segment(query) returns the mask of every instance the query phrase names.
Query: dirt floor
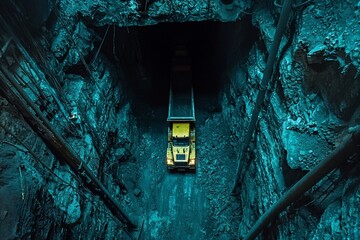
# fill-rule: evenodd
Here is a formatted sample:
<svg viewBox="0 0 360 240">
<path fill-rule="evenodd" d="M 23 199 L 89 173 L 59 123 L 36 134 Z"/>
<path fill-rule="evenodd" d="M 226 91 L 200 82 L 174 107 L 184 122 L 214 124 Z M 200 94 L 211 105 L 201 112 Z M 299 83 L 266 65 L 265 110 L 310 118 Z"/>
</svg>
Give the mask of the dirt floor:
<svg viewBox="0 0 360 240">
<path fill-rule="evenodd" d="M 230 190 L 234 175 L 236 164 L 233 150 L 230 144 L 230 135 L 228 126 L 222 117 L 222 113 L 214 113 L 209 99 L 201 98 L 196 100 L 196 111 L 197 123 L 196 127 L 197 161 L 197 173 L 171 173 L 167 171 L 165 161 L 167 142 L 167 125 L 166 121 L 167 109 L 160 106 L 143 106 L 144 116 L 138 119 L 139 130 L 142 134 L 137 150 L 137 161 L 139 165 L 140 178 L 138 184 L 143 193 L 140 199 L 143 210 L 143 226 L 140 239 L 234 239 L 237 231 L 240 216 L 239 201 L 230 195 Z"/>
</svg>

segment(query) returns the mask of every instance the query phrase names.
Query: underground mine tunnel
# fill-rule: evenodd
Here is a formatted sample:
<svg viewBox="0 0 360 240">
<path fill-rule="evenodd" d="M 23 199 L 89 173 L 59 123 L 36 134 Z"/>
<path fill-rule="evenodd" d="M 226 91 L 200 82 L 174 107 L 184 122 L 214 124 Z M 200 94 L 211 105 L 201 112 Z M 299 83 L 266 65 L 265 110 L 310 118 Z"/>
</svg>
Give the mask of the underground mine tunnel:
<svg viewBox="0 0 360 240">
<path fill-rule="evenodd" d="M 160 0 L 144 1 L 129 0 L 115 1 L 34 0 L 24 1 L 3 0 L 0 6 L 0 239 L 292 239 L 359 239 L 360 180 L 359 175 L 360 71 L 360 5 L 358 1 L 269 0 L 265 1 L 235 0 L 164 1 Z M 185 102 L 195 105 L 188 115 L 170 115 L 175 107 L 187 109 L 176 100 L 176 86 L 194 93 Z"/>
</svg>

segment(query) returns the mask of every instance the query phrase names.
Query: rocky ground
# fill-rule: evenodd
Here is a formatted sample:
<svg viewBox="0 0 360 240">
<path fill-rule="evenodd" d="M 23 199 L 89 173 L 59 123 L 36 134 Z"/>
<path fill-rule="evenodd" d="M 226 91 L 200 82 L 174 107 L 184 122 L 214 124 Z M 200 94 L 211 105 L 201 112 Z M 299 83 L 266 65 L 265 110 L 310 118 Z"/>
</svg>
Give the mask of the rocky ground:
<svg viewBox="0 0 360 240">
<path fill-rule="evenodd" d="M 236 199 L 229 194 L 232 181 L 232 177 L 234 168 L 227 168 L 231 165 L 235 166 L 235 155 L 230 142 L 230 134 L 228 127 L 221 114 L 209 111 L 209 106 L 200 104 L 201 102 L 210 103 L 214 101 L 210 99 L 199 99 L 196 116 L 198 120 L 196 124 L 197 150 L 197 173 L 187 172 L 168 172 L 165 163 L 165 152 L 167 144 L 167 130 L 166 121 L 156 121 L 162 115 L 164 120 L 167 114 L 166 109 L 157 109 L 146 105 L 142 107 L 143 116 L 137 118 L 139 125 L 148 127 L 141 127 L 141 134 L 136 156 L 137 161 L 136 165 L 140 173 L 139 186 L 137 187 L 141 189 L 139 206 L 142 210 L 143 228 L 141 233 L 142 239 L 166 239 L 170 238 L 181 239 L 231 239 L 236 237 L 236 231 L 239 221 L 240 209 Z"/>
</svg>

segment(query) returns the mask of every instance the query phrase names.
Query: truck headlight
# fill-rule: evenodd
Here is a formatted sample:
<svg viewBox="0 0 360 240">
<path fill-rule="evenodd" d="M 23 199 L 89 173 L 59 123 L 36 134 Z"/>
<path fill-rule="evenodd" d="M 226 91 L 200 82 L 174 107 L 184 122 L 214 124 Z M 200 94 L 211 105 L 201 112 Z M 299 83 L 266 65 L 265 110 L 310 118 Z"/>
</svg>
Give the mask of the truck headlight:
<svg viewBox="0 0 360 240">
<path fill-rule="evenodd" d="M 167 159 L 167 165 L 174 165 L 174 164 L 172 160 L 173 159 Z"/>
<path fill-rule="evenodd" d="M 195 165 L 195 159 L 190 159 L 189 164 L 190 165 Z"/>
</svg>

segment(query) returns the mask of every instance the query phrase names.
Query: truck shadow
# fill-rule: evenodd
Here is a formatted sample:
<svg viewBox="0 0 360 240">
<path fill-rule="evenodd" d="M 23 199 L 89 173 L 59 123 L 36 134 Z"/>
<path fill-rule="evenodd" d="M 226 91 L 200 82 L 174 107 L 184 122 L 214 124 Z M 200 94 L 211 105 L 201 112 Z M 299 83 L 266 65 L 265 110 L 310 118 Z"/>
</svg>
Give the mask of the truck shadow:
<svg viewBox="0 0 360 240">
<path fill-rule="evenodd" d="M 173 169 L 168 169 L 168 173 L 175 175 L 185 175 L 189 174 L 193 175 L 196 174 L 196 169 L 187 169 L 183 170 Z"/>
</svg>

